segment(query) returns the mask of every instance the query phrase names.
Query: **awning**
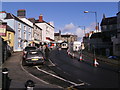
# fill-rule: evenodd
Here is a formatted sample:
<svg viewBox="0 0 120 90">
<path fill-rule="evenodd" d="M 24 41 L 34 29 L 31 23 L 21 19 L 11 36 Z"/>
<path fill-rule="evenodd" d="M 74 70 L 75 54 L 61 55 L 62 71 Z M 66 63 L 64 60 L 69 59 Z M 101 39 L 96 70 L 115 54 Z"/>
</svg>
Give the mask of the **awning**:
<svg viewBox="0 0 120 90">
<path fill-rule="evenodd" d="M 46 40 L 53 41 L 55 41 L 49 37 L 46 37 Z"/>
<path fill-rule="evenodd" d="M 29 44 L 32 43 L 40 44 L 40 42 L 35 40 L 34 41 L 30 41 Z"/>
</svg>

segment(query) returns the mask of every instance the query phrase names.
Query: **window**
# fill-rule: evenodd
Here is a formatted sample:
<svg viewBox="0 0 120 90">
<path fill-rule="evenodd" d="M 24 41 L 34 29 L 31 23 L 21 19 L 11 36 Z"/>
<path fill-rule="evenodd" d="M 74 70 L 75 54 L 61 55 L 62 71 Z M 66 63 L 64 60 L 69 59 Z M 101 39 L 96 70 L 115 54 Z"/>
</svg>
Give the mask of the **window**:
<svg viewBox="0 0 120 90">
<path fill-rule="evenodd" d="M 30 41 L 31 36 L 30 32 L 28 38 Z"/>
<path fill-rule="evenodd" d="M 26 31 L 24 29 L 24 39 L 26 39 Z"/>
<path fill-rule="evenodd" d="M 101 29 L 104 30 L 106 30 L 107 26 L 105 25 L 103 25 Z"/>
<path fill-rule="evenodd" d="M 24 30 L 26 30 L 26 26 L 24 26 Z"/>
<path fill-rule="evenodd" d="M 20 47 L 20 42 L 18 42 L 18 47 Z"/>
<path fill-rule="evenodd" d="M 18 28 L 20 29 L 21 28 L 21 24 L 19 22 L 18 24 Z"/>
<path fill-rule="evenodd" d="M 18 29 L 18 37 L 21 38 L 21 31 L 22 30 Z"/>
<path fill-rule="evenodd" d="M 120 51 L 120 44 L 116 44 L 115 46 L 115 50 L 118 51 Z"/>
</svg>

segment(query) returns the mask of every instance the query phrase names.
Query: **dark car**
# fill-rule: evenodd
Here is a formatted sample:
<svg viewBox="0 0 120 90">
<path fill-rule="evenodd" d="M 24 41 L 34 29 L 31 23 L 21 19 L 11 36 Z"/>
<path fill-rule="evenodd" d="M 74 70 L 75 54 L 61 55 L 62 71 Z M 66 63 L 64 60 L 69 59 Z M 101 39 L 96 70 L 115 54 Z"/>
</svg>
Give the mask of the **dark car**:
<svg viewBox="0 0 120 90">
<path fill-rule="evenodd" d="M 28 52 L 32 50 L 37 50 L 37 47 L 33 46 L 29 46 L 25 47 L 25 49 L 23 51 L 23 60 L 26 56 L 27 52 Z"/>
<path fill-rule="evenodd" d="M 23 61 L 25 66 L 26 65 L 43 65 L 45 61 L 44 62 L 44 57 L 42 52 L 37 50 L 29 50 L 31 51 L 27 52 L 25 59 Z"/>
</svg>

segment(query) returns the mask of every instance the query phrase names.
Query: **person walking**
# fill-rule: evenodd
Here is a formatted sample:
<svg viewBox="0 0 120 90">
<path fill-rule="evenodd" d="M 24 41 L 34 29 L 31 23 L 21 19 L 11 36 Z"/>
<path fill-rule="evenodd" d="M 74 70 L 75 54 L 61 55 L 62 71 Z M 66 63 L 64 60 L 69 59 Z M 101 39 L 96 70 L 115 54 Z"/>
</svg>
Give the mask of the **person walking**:
<svg viewBox="0 0 120 90">
<path fill-rule="evenodd" d="M 46 45 L 45 52 L 45 56 L 47 61 L 49 57 L 49 51 L 50 51 L 48 47 L 48 45 Z"/>
</svg>

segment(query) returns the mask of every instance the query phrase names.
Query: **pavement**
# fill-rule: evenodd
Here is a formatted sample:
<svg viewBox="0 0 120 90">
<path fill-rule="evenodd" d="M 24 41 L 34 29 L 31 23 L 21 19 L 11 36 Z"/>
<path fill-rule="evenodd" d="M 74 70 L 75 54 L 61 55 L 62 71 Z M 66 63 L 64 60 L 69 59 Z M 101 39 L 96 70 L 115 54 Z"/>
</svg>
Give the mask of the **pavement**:
<svg viewBox="0 0 120 90">
<path fill-rule="evenodd" d="M 31 80 L 35 83 L 35 88 L 41 89 L 39 88 L 46 88 L 44 89 L 50 88 L 54 89 L 58 88 L 58 86 L 44 82 L 43 80 L 39 79 L 32 75 L 23 68 L 22 67 L 21 63 L 22 57 L 22 52 L 15 52 L 17 53 L 13 53 L 13 55 L 9 58 L 8 59 L 3 65 L 3 68 L 7 68 L 8 70 L 8 76 L 11 80 L 9 88 L 11 89 L 9 90 L 16 90 L 18 89 L 25 90 L 25 85 L 26 81 Z"/>
<path fill-rule="evenodd" d="M 116 72 L 120 72 L 120 60 L 119 59 L 115 60 L 116 59 L 110 59 L 104 56 L 96 55 L 96 60 L 99 64 L 98 67 L 99 67 L 107 69 L 112 70 Z M 82 51 L 82 61 L 91 65 L 94 66 L 94 61 L 95 59 L 93 54 L 86 51 Z M 70 51 L 70 55 L 73 59 L 73 55 L 74 53 L 74 57 L 78 59 L 79 61 L 80 59 L 80 52 L 76 52 Z"/>
</svg>

